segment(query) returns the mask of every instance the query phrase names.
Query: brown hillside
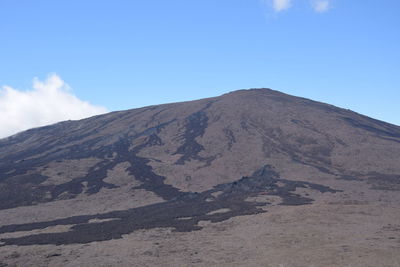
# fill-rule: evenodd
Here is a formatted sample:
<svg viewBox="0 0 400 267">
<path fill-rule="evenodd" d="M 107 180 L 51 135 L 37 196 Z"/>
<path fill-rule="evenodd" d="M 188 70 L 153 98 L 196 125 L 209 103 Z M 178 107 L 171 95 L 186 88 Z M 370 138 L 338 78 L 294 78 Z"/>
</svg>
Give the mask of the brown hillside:
<svg viewBox="0 0 400 267">
<path fill-rule="evenodd" d="M 400 247 L 400 127 L 370 118 L 345 109 L 267 89 L 252 89 L 232 92 L 221 96 L 189 102 L 166 104 L 110 113 L 78 121 L 69 121 L 26 131 L 0 141 L 0 266 L 7 264 L 21 265 L 28 260 L 37 265 L 130 265 L 204 266 L 216 265 L 285 266 L 336 266 L 340 265 L 363 266 L 395 266 L 400 263 L 397 253 Z"/>
</svg>

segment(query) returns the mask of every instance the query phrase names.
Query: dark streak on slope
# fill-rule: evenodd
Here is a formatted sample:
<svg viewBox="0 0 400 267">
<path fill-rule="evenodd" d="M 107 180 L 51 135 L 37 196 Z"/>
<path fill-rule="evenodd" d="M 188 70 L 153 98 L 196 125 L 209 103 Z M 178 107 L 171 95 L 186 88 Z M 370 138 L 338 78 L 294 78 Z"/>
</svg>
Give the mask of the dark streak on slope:
<svg viewBox="0 0 400 267">
<path fill-rule="evenodd" d="M 223 131 L 225 135 L 228 140 L 228 150 L 232 150 L 231 149 L 234 143 L 236 143 L 236 140 L 234 135 L 231 129 L 227 128 L 226 127 Z"/>
<path fill-rule="evenodd" d="M 134 148 L 130 155 L 122 157 L 129 162 L 131 166 L 127 169 L 133 176 L 143 184 L 135 188 L 138 189 L 143 189 L 154 192 L 159 196 L 166 200 L 170 200 L 174 198 L 183 194 L 180 190 L 170 185 L 164 184 L 165 177 L 158 175 L 153 172 L 152 167 L 147 164 L 151 161 L 149 159 L 137 156 L 137 153 L 144 148 L 148 146 L 159 145 L 161 144 L 161 139 L 155 134 L 153 134 L 148 137 L 147 142 Z M 123 151 L 121 150 L 119 155 L 130 154 L 127 150 Z"/>
<path fill-rule="evenodd" d="M 136 230 L 160 227 L 171 227 L 178 231 L 184 232 L 203 229 L 197 224 L 202 221 L 220 222 L 236 216 L 256 214 L 266 212 L 258 207 L 269 203 L 246 202 L 247 197 L 255 196 L 261 193 L 282 197 L 282 205 L 299 205 L 310 204 L 313 200 L 294 193 L 297 188 L 308 188 L 322 192 L 336 193 L 337 191 L 325 186 L 306 182 L 294 181 L 279 178 L 279 175 L 268 166 L 264 166 L 250 177 L 244 177 L 236 182 L 217 185 L 214 189 L 198 193 L 188 193 L 180 194 L 170 201 L 122 211 L 116 211 L 103 214 L 78 216 L 51 221 L 17 225 L 9 225 L 0 227 L 0 233 L 5 233 L 43 229 L 50 226 L 75 224 L 69 232 L 40 234 L 14 238 L 5 238 L 0 240 L 3 245 L 38 245 L 51 244 L 60 245 L 64 244 L 85 243 L 117 239 Z M 96 223 L 88 223 L 92 219 L 117 219 L 114 220 Z M 229 211 L 222 213 L 211 213 L 225 208 Z M 211 194 L 222 191 L 216 198 Z M 279 181 L 283 186 L 278 185 Z"/>
<path fill-rule="evenodd" d="M 10 180 L 5 183 L 0 183 L 0 209 L 25 205 L 29 205 L 40 202 L 48 197 L 46 188 L 37 187 L 36 185 L 46 180 L 48 178 L 39 174 L 33 174 L 31 175 L 23 175 Z"/>
<path fill-rule="evenodd" d="M 373 172 L 368 174 L 367 177 L 368 184 L 372 185 L 371 186 L 371 189 L 378 190 L 399 191 L 400 191 L 400 175 L 391 175 Z"/>
<path fill-rule="evenodd" d="M 400 132 L 399 128 L 393 126 L 383 122 L 369 118 L 368 119 L 376 125 L 377 125 L 382 128 L 375 127 L 377 126 L 368 125 L 367 123 L 363 123 L 354 119 L 346 117 L 345 116 L 344 120 L 353 126 L 359 128 L 366 130 L 375 134 L 380 137 L 385 139 L 388 137 L 390 138 L 387 140 L 394 141 L 400 143 Z"/>
<path fill-rule="evenodd" d="M 179 154 L 183 154 L 176 162 L 176 164 L 183 165 L 187 161 L 193 159 L 206 162 L 206 167 L 216 158 L 212 157 L 205 158 L 198 155 L 205 148 L 195 140 L 197 139 L 195 138 L 203 136 L 208 125 L 208 118 L 205 112 L 214 102 L 209 102 L 206 106 L 199 111 L 192 114 L 186 118 L 185 132 L 181 135 L 184 142 L 176 151 L 173 155 Z"/>
</svg>

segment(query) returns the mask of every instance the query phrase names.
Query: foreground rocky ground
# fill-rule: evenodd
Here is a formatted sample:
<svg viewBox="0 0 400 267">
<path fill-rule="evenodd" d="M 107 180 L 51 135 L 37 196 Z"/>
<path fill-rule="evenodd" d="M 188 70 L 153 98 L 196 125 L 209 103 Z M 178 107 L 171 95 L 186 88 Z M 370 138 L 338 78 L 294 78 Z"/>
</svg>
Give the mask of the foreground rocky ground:
<svg viewBox="0 0 400 267">
<path fill-rule="evenodd" d="M 168 227 L 140 230 L 124 235 L 119 239 L 84 244 L 52 245 L 5 246 L 0 248 L 0 258 L 3 266 L 176 266 L 400 266 L 400 257 L 398 253 L 400 246 L 400 215 L 398 206 L 390 204 L 387 194 L 376 193 L 376 197 L 382 200 L 377 204 L 371 204 L 371 199 L 346 197 L 343 193 L 343 201 L 325 199 L 311 205 L 295 206 L 269 206 L 266 213 L 238 216 L 222 222 L 199 221 L 200 230 L 188 232 L 180 232 Z M 67 232 L 69 227 L 51 227 L 35 232 L 17 232 L 10 234 L 2 234 L 1 238 L 22 236 L 42 232 Z M 360 197 L 361 191 L 356 191 Z"/>
</svg>

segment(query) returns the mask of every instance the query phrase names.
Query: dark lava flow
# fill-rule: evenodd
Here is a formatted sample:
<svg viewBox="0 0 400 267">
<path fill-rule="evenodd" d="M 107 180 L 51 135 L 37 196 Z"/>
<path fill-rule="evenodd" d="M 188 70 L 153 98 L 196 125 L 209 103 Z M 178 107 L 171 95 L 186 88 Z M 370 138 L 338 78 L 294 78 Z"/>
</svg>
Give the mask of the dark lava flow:
<svg viewBox="0 0 400 267">
<path fill-rule="evenodd" d="M 160 227 L 170 227 L 182 232 L 197 230 L 203 228 L 197 224 L 202 221 L 220 222 L 236 216 L 256 214 L 266 212 L 259 207 L 269 203 L 265 203 L 245 201 L 249 197 L 264 194 L 278 196 L 282 199 L 281 205 L 300 205 L 309 204 L 314 200 L 294 193 L 297 188 L 307 188 L 320 191 L 334 193 L 338 191 L 325 186 L 308 182 L 294 181 L 279 178 L 279 174 L 274 171 L 270 166 L 265 166 L 249 177 L 245 177 L 235 182 L 217 185 L 213 189 L 198 193 L 181 193 L 175 198 L 166 202 L 125 210 L 93 215 L 76 216 L 52 221 L 4 226 L 0 227 L 0 233 L 5 233 L 43 229 L 50 226 L 74 224 L 68 232 L 38 234 L 15 238 L 5 238 L 0 240 L 1 245 L 37 245 L 52 244 L 57 245 L 94 242 L 122 238 L 122 235 L 131 233 L 136 230 Z M 90 219 L 114 219 L 101 222 L 89 223 Z M 211 213 L 221 209 L 228 209 L 223 213 Z M 217 196 L 212 195 L 216 192 L 222 192 Z"/>
</svg>

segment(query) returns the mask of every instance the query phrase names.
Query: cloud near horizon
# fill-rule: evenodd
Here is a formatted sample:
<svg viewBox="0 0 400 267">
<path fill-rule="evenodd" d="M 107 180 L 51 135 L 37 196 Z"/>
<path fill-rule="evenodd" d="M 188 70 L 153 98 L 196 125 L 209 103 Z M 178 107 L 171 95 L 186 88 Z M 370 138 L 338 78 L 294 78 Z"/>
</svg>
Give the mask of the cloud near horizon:
<svg viewBox="0 0 400 267">
<path fill-rule="evenodd" d="M 104 113 L 108 111 L 106 108 L 93 105 L 76 97 L 70 88 L 57 74 L 49 75 L 46 80 L 42 81 L 36 78 L 33 81 L 33 89 L 26 91 L 17 90 L 9 86 L 4 86 L 0 91 L 0 139 L 28 129 L 47 125 L 66 120 L 74 120 Z"/>
</svg>

